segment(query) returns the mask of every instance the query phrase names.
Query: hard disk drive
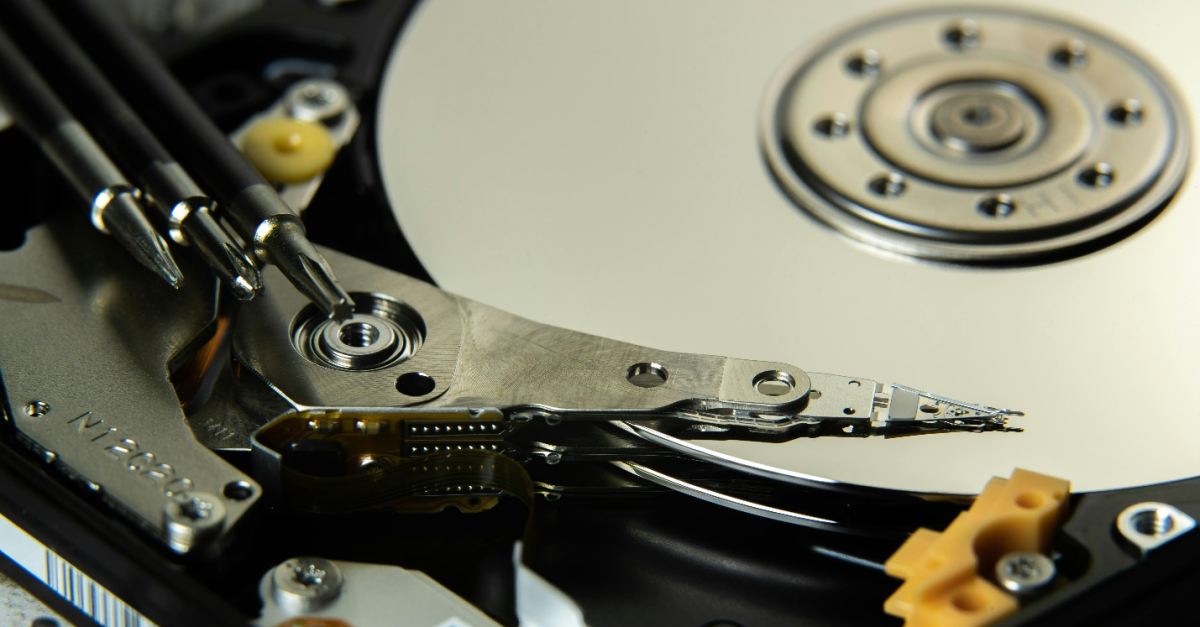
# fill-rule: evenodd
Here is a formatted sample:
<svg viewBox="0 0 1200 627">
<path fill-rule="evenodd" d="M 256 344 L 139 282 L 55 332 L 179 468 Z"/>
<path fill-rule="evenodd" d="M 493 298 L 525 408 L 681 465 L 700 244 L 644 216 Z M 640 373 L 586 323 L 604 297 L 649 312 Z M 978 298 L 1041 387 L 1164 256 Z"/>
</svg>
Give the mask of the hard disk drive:
<svg viewBox="0 0 1200 627">
<path fill-rule="evenodd" d="M 14 0 L 0 11 L 0 98 L 10 126 L 0 134 L 8 196 L 0 216 L 0 380 L 4 394 L 0 492 L 0 553 L 11 625 L 493 626 L 1117 625 L 1185 617 L 1200 569 L 1200 419 L 1192 401 L 1200 372 L 1200 247 L 1192 147 L 1200 78 L 1194 30 L 1200 6 L 1187 0 L 923 4 L 888 0 L 598 3 L 339 0 Z"/>
</svg>

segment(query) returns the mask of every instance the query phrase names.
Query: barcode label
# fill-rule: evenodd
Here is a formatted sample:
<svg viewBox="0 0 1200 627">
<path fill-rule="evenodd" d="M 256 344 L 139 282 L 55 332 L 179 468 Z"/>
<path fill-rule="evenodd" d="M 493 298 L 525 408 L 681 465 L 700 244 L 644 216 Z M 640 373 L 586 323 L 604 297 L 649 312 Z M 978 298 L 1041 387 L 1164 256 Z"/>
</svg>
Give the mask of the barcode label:
<svg viewBox="0 0 1200 627">
<path fill-rule="evenodd" d="M 45 550 L 46 570 L 44 580 L 47 585 L 98 623 L 105 627 L 148 627 L 152 624 L 124 602 L 55 554 L 49 550 Z"/>
<path fill-rule="evenodd" d="M 0 515 L 0 551 L 103 627 L 158 627 L 99 584 L 6 518 Z"/>
</svg>

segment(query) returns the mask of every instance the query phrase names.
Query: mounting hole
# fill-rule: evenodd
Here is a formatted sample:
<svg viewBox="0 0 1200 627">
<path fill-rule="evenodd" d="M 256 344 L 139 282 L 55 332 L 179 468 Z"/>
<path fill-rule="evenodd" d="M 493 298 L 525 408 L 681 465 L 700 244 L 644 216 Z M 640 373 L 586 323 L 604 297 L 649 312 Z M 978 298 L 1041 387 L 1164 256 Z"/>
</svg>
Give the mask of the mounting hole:
<svg viewBox="0 0 1200 627">
<path fill-rule="evenodd" d="M 341 342 L 349 346 L 360 348 L 364 348 L 370 346 L 378 340 L 380 336 L 379 330 L 374 326 L 368 323 L 362 322 L 354 322 L 341 327 L 339 334 L 339 338 Z"/>
<path fill-rule="evenodd" d="M 397 377 L 396 390 L 405 395 L 414 397 L 427 395 L 435 389 L 436 383 L 432 377 L 426 374 L 418 372 L 410 372 Z"/>
<path fill-rule="evenodd" d="M 971 592 L 960 592 L 951 597 L 951 603 L 954 608 L 960 611 L 970 613 L 978 612 L 986 607 L 986 602 L 981 596 Z"/>
<path fill-rule="evenodd" d="M 667 380 L 669 375 L 665 367 L 660 364 L 651 362 L 642 362 L 629 367 L 626 373 L 626 377 L 627 381 L 636 386 L 643 388 L 654 388 L 663 385 Z"/>
<path fill-rule="evenodd" d="M 1034 509 L 1040 507 L 1044 501 L 1043 495 L 1033 492 L 1026 492 L 1017 496 L 1015 501 L 1018 506 L 1027 509 Z"/>
<path fill-rule="evenodd" d="M 919 410 L 923 413 L 932 414 L 936 414 L 939 410 L 939 405 L 924 404 L 919 407 Z"/>
<path fill-rule="evenodd" d="M 762 371 L 754 377 L 753 382 L 754 387 L 760 394 L 773 397 L 780 396 L 790 393 L 795 387 L 795 379 L 788 373 L 776 370 Z"/>
<path fill-rule="evenodd" d="M 856 412 L 855 408 L 847 407 L 843 409 L 843 413 L 846 415 L 854 415 Z"/>
<path fill-rule="evenodd" d="M 1171 532 L 1175 526 L 1175 519 L 1169 512 L 1156 508 L 1137 512 L 1131 518 L 1132 527 L 1137 533 L 1154 538 L 1163 536 Z"/>
<path fill-rule="evenodd" d="M 227 498 L 236 501 L 243 501 L 254 495 L 254 489 L 252 485 L 245 481 L 234 481 L 226 484 L 223 489 L 223 495 Z"/>
<path fill-rule="evenodd" d="M 45 415 L 50 411 L 50 407 L 47 403 L 40 401 L 34 401 L 27 404 L 24 408 L 24 412 L 29 416 L 35 418 L 39 418 Z"/>
</svg>

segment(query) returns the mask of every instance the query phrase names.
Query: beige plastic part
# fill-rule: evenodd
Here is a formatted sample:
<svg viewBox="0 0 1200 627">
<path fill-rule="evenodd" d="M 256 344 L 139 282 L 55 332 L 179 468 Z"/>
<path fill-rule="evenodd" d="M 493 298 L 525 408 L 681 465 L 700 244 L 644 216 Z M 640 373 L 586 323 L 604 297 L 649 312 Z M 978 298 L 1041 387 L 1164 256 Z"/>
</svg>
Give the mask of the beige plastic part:
<svg viewBox="0 0 1200 627">
<path fill-rule="evenodd" d="M 888 614 L 904 618 L 906 627 L 983 627 L 1016 612 L 1019 606 L 1016 598 L 987 579 L 1001 556 L 1012 551 L 1048 552 L 1054 532 L 1063 521 L 1070 485 L 1068 481 L 1017 469 L 1010 479 L 992 478 L 968 511 L 961 514 L 942 532 L 919 528 L 885 564 L 886 573 L 906 581 L 885 603 L 884 608 Z"/>
<path fill-rule="evenodd" d="M 325 127 L 317 123 L 291 118 L 272 118 L 262 120 L 252 125 L 242 137 L 242 150 L 248 159 L 264 177 L 273 182 L 288 184 L 304 182 L 325 171 L 331 164 L 337 151 L 333 138 Z"/>
</svg>

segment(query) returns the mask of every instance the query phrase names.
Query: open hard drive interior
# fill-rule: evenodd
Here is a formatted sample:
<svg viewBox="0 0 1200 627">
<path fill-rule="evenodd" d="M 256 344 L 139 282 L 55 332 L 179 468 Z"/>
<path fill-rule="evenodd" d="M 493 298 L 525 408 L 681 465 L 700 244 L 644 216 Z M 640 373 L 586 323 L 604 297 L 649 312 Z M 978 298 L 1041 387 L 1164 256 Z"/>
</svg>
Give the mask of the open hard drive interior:
<svg viewBox="0 0 1200 627">
<path fill-rule="evenodd" d="M 12 625 L 255 625 L 263 627 L 756 627 L 774 625 L 1012 626 L 1145 624 L 1184 616 L 1200 576 L 1200 422 L 1193 397 L 1200 374 L 1200 217 L 1191 158 L 1193 103 L 1200 101 L 1200 5 L 1188 0 L 917 4 L 885 0 L 611 1 L 603 3 L 333 0 L 10 0 L 0 7 L 0 172 L 7 195 L 0 216 L 0 535 L 1 615 Z"/>
</svg>

